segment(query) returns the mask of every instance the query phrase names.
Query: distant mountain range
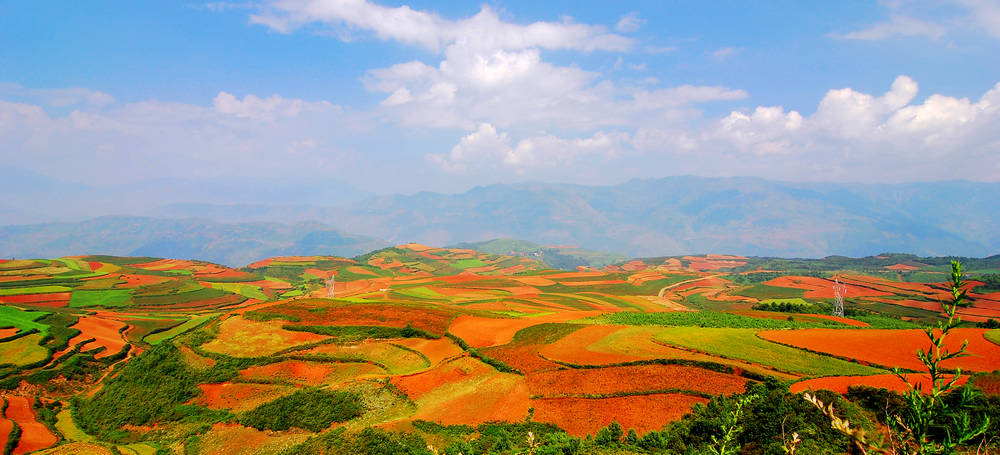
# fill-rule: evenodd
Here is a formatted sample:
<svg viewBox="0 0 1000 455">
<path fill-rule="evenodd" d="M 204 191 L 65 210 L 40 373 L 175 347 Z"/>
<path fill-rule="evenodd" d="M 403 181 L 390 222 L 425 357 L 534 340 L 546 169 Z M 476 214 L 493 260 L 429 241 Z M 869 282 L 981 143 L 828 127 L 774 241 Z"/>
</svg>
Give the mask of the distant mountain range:
<svg viewBox="0 0 1000 455">
<path fill-rule="evenodd" d="M 233 266 L 243 266 L 260 259 L 274 256 L 327 254 L 350 257 L 388 246 L 385 242 L 369 237 L 345 234 L 329 226 L 314 222 L 303 222 L 292 224 L 270 223 L 249 223 L 227 224 L 212 221 L 193 219 L 166 220 L 143 217 L 126 217 L 106 216 L 82 222 L 42 224 L 0 227 L 0 257 L 40 258 L 90 254 L 104 254 L 126 256 L 166 257 L 203 260 Z"/>
<path fill-rule="evenodd" d="M 749 256 L 820 257 L 829 255 L 864 256 L 890 251 L 930 256 L 956 255 L 982 257 L 1000 252 L 1000 183 L 947 182 L 890 184 L 787 183 L 751 178 L 668 177 L 659 179 L 635 180 L 611 187 L 536 183 L 478 187 L 459 194 L 423 193 L 365 198 L 353 193 L 345 201 L 322 205 L 288 197 L 297 204 L 276 204 L 273 197 L 259 204 L 182 203 L 141 210 L 140 214 L 157 218 L 198 218 L 212 222 L 145 220 L 142 241 L 124 241 L 132 235 L 130 225 L 112 217 L 70 225 L 42 225 L 0 229 L 0 256 L 52 256 L 79 253 L 83 238 L 107 237 L 89 244 L 94 247 L 122 245 L 114 249 L 86 251 L 128 255 L 147 247 L 155 238 L 176 239 L 158 243 L 160 250 L 143 254 L 216 260 L 241 266 L 251 259 L 280 254 L 355 254 L 367 251 L 362 245 L 383 245 L 416 242 L 438 246 L 503 238 L 528 239 L 540 245 L 566 245 L 636 257 L 707 253 L 725 253 Z M 59 231 L 70 237 L 57 243 L 50 233 Z M 324 241 L 310 241 L 313 230 Z M 306 246 L 329 249 L 302 250 Z"/>
</svg>

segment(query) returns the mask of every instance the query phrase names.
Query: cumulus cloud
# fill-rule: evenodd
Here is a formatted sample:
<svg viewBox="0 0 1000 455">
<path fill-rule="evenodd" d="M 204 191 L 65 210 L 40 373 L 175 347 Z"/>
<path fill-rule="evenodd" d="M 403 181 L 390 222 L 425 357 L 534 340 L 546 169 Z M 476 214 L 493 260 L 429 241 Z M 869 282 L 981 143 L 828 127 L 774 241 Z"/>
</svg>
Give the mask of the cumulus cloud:
<svg viewBox="0 0 1000 455">
<path fill-rule="evenodd" d="M 627 133 L 598 131 L 589 137 L 575 138 L 563 138 L 548 134 L 523 138 L 514 146 L 509 135 L 499 131 L 492 125 L 484 123 L 479 125 L 476 130 L 464 136 L 451 150 L 450 154 L 426 154 L 425 158 L 448 172 L 459 173 L 485 169 L 495 169 L 498 164 L 517 174 L 537 171 L 541 168 L 552 168 L 566 164 L 571 164 L 582 157 L 594 155 L 614 156 L 629 139 Z"/>
<path fill-rule="evenodd" d="M 340 108 L 326 101 L 314 102 L 308 102 L 298 99 L 289 99 L 281 97 L 275 94 L 267 98 L 261 98 L 252 94 L 247 95 L 241 100 L 226 92 L 222 91 L 213 99 L 213 106 L 217 112 L 243 118 L 258 120 L 272 120 L 276 117 L 296 117 L 304 110 L 318 111 L 335 110 Z"/>
</svg>

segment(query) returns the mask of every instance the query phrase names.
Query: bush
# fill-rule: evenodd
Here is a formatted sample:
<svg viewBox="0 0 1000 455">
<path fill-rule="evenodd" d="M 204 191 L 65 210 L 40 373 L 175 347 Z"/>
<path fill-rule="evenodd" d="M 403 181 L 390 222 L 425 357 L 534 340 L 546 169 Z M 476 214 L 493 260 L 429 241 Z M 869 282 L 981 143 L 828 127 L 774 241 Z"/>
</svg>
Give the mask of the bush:
<svg viewBox="0 0 1000 455">
<path fill-rule="evenodd" d="M 362 414 L 363 408 L 358 394 L 342 391 L 331 392 L 324 390 L 303 390 L 261 405 L 249 412 L 240 419 L 241 424 L 263 430 L 281 431 L 294 427 L 318 432 L 327 428 L 334 422 L 344 422 Z"/>
</svg>

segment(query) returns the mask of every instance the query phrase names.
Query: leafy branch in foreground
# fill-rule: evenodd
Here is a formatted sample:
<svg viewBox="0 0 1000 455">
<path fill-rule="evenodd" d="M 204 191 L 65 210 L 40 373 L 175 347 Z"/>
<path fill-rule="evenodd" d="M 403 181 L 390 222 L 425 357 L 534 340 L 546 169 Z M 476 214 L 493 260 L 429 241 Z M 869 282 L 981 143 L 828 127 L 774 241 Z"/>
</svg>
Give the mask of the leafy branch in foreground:
<svg viewBox="0 0 1000 455">
<path fill-rule="evenodd" d="M 952 302 L 943 304 L 943 310 L 949 319 L 925 330 L 931 345 L 927 350 L 917 350 L 917 356 L 927 369 L 931 388 L 925 392 L 921 383 L 914 384 L 896 368 L 894 372 L 907 385 L 907 390 L 903 395 L 905 403 L 902 413 L 890 420 L 889 442 L 871 440 L 863 431 L 851 427 L 850 422 L 835 415 L 832 405 L 824 406 L 823 402 L 805 393 L 805 399 L 821 410 L 831 421 L 833 428 L 848 436 L 863 453 L 917 454 L 922 455 L 953 453 L 957 447 L 985 433 L 990 423 L 989 418 L 984 416 L 977 423 L 969 411 L 974 397 L 973 391 L 967 387 L 960 390 L 957 400 L 944 400 L 945 396 L 957 389 L 962 373 L 960 368 L 950 375 L 942 367 L 942 362 L 971 355 L 967 352 L 968 340 L 957 350 L 952 351 L 945 347 L 945 340 L 949 333 L 959 325 L 961 318 L 956 315 L 956 310 L 968 298 L 961 263 L 952 260 L 951 283 Z"/>
</svg>

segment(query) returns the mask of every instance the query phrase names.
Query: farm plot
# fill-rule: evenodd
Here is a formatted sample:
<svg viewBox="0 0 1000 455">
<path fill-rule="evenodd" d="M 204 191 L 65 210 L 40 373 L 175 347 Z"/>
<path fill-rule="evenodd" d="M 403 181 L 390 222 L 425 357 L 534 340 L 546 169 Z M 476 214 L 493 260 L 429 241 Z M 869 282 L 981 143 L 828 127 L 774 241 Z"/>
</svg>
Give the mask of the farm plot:
<svg viewBox="0 0 1000 455">
<path fill-rule="evenodd" d="M 335 325 L 358 326 L 403 327 L 409 324 L 414 328 L 438 335 L 444 334 L 453 316 L 451 312 L 440 308 L 417 305 L 393 304 L 354 304 L 338 300 L 322 299 L 298 299 L 275 305 L 253 312 L 260 316 L 268 318 L 285 318 L 288 324 L 299 325 Z"/>
<path fill-rule="evenodd" d="M 653 391 L 689 391 L 712 395 L 740 393 L 744 391 L 747 379 L 737 376 L 687 365 L 635 365 L 588 369 L 566 369 L 541 372 L 529 375 L 526 379 L 529 390 L 533 396 L 549 397 L 599 395 L 627 395 Z"/>
<path fill-rule="evenodd" d="M 790 385 L 790 392 L 795 393 L 811 390 L 828 390 L 842 394 L 846 394 L 849 387 L 859 385 L 888 389 L 898 393 L 908 390 L 906 384 L 896 374 L 880 374 L 882 375 L 859 376 L 834 376 L 810 379 Z M 929 376 L 925 374 L 906 374 L 907 381 L 914 385 L 920 384 L 924 393 L 929 393 L 931 386 Z M 959 385 L 967 382 L 969 376 L 963 376 L 959 381 Z"/>
<path fill-rule="evenodd" d="M 119 353 L 126 343 L 120 332 L 127 325 L 119 321 L 92 316 L 82 316 L 72 328 L 80 330 L 80 333 L 69 341 L 68 348 L 92 339 L 81 347 L 81 351 L 88 351 L 102 348 L 104 349 L 96 354 L 95 358 L 107 357 Z"/>
<path fill-rule="evenodd" d="M 592 434 L 616 420 L 623 428 L 636 430 L 640 435 L 653 430 L 658 430 L 668 423 L 679 419 L 690 411 L 693 405 L 707 403 L 709 399 L 679 394 L 656 394 L 652 395 L 627 396 L 597 399 L 587 398 L 544 398 L 531 400 L 531 405 L 535 408 L 534 421 L 555 424 L 575 436 Z"/>
<path fill-rule="evenodd" d="M 225 383 L 201 384 L 197 386 L 203 392 L 188 403 L 204 406 L 210 409 L 227 409 L 236 412 L 243 412 L 251 410 L 263 404 L 294 392 L 297 388 L 283 385 L 244 383 Z"/>
<path fill-rule="evenodd" d="M 6 418 L 16 423 L 21 429 L 21 437 L 19 442 L 12 452 L 14 454 L 22 454 L 46 448 L 52 446 L 59 440 L 49 429 L 46 425 L 38 421 L 31 404 L 31 399 L 27 397 L 10 395 L 6 397 L 8 405 L 4 414 Z"/>
<path fill-rule="evenodd" d="M 209 431 L 199 438 L 198 447 L 198 453 L 205 455 L 254 454 L 268 455 L 284 453 L 309 438 L 309 433 L 293 432 L 281 432 L 263 431 L 236 424 L 217 423 L 213 425 Z"/>
<path fill-rule="evenodd" d="M 510 342 L 518 331 L 528 327 L 545 323 L 562 323 L 573 320 L 595 316 L 602 313 L 594 311 L 568 311 L 535 317 L 526 317 L 514 319 L 503 319 L 466 315 L 459 316 L 451 324 L 449 331 L 462 339 L 472 346 L 479 348 L 500 345 Z"/>
<path fill-rule="evenodd" d="M 928 349 L 930 344 L 926 335 L 922 330 L 882 330 L 878 329 L 858 330 L 809 329 L 792 331 L 767 331 L 759 333 L 762 338 L 779 343 L 879 365 L 922 371 L 924 367 L 915 354 L 918 349 Z M 948 360 L 942 363 L 943 368 L 953 368 L 960 367 L 966 371 L 991 371 L 1000 367 L 1000 347 L 987 341 L 983 335 L 986 329 L 955 329 L 946 339 L 946 347 L 953 351 L 960 348 L 964 340 L 969 340 L 968 350 L 972 356 Z"/>
<path fill-rule="evenodd" d="M 757 337 L 755 329 L 724 328 L 675 327 L 665 329 L 655 335 L 655 339 L 666 343 L 715 355 L 737 359 L 768 366 L 779 370 L 813 376 L 848 375 L 863 375 L 885 373 L 883 370 L 812 353 L 770 342 Z M 773 333 L 794 333 L 799 331 L 782 330 Z M 834 330 L 838 333 L 845 330 Z"/>
<path fill-rule="evenodd" d="M 291 360 L 286 360 L 266 365 L 252 367 L 239 371 L 242 378 L 258 381 L 268 381 L 277 380 L 290 382 L 297 385 L 314 386 L 325 384 L 337 384 L 354 379 L 377 375 L 384 375 L 385 371 L 381 368 L 371 363 L 354 362 L 322 362 Z"/>
<path fill-rule="evenodd" d="M 0 343 L 0 363 L 9 363 L 18 366 L 27 365 L 44 360 L 48 357 L 49 353 L 48 349 L 39 344 L 44 340 L 45 334 L 37 333 L 17 338 L 17 339 Z"/>
<path fill-rule="evenodd" d="M 263 322 L 251 321 L 239 316 L 233 316 L 219 323 L 219 332 L 215 339 L 204 344 L 202 348 L 209 351 L 236 357 L 255 357 L 271 355 L 282 350 L 329 339 L 329 337 L 308 332 L 284 330 L 282 326 L 284 321 L 267 321 Z"/>
<path fill-rule="evenodd" d="M 43 333 L 47 332 L 49 326 L 35 321 L 50 313 L 39 311 L 28 311 L 10 306 L 0 306 L 0 327 L 13 327 L 22 331 L 37 330 Z"/>
<path fill-rule="evenodd" d="M 370 362 L 383 368 L 391 374 L 406 374 L 430 367 L 431 363 L 425 356 L 420 353 L 394 344 L 390 341 L 365 340 L 359 343 L 347 344 L 325 344 L 301 351 L 296 352 L 296 354 L 309 355 L 318 355 L 332 359 Z"/>
<path fill-rule="evenodd" d="M 523 420 L 528 413 L 529 394 L 522 376 L 506 373 L 501 373 L 471 357 L 461 357 L 428 371 L 408 376 L 394 377 L 391 382 L 412 399 L 417 405 L 417 412 L 410 418 L 432 421 L 447 425 L 454 424 L 475 425 L 490 421 L 501 421 L 514 422 Z"/>
</svg>

